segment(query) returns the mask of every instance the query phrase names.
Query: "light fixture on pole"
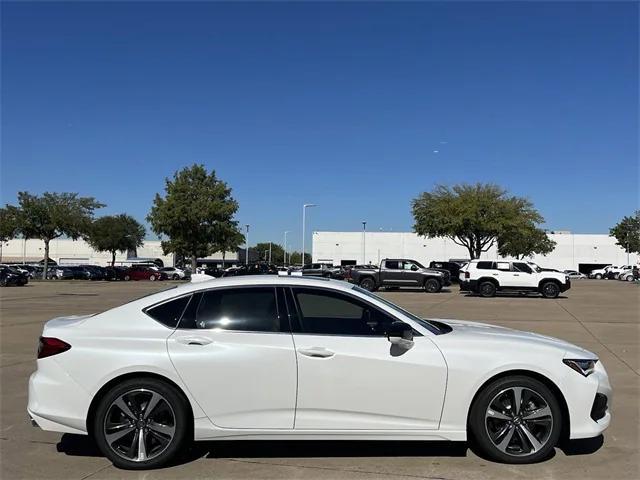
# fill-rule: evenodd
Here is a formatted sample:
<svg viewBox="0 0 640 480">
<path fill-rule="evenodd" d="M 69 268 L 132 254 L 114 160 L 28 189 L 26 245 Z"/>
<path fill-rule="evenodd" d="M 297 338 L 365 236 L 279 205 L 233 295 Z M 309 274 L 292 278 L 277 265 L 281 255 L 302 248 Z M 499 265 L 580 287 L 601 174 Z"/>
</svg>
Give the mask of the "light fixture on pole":
<svg viewBox="0 0 640 480">
<path fill-rule="evenodd" d="M 245 242 L 246 246 L 245 257 L 245 263 L 248 267 L 249 261 L 249 230 L 250 224 L 245 224 L 246 230 L 246 235 Z"/>
<path fill-rule="evenodd" d="M 365 234 L 366 230 L 366 221 L 362 221 L 363 228 L 362 245 L 363 264 L 366 264 L 366 238 Z"/>
<path fill-rule="evenodd" d="M 287 235 L 289 232 L 290 231 L 285 231 L 284 234 L 284 266 L 288 265 L 287 264 Z"/>
<path fill-rule="evenodd" d="M 305 226 L 306 220 L 306 209 L 309 207 L 314 207 L 319 206 L 316 204 L 304 204 L 303 206 L 302 231 L 302 248 L 301 263 L 303 267 L 305 263 L 305 242 L 306 224 Z"/>
</svg>

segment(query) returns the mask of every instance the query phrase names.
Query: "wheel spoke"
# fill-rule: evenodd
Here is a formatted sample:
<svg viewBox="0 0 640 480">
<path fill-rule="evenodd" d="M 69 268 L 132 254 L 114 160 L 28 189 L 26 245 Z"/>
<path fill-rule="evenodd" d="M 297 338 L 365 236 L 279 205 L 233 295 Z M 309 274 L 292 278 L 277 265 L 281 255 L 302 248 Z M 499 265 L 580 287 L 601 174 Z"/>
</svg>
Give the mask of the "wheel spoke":
<svg viewBox="0 0 640 480">
<path fill-rule="evenodd" d="M 173 426 L 164 425 L 156 422 L 150 421 L 148 425 L 149 429 L 155 432 L 172 437 L 173 437 L 175 431 L 175 427 Z"/>
<path fill-rule="evenodd" d="M 487 418 L 494 418 L 500 420 L 511 420 L 512 417 L 509 416 L 497 411 L 490 408 L 487 411 L 486 419 Z"/>
<path fill-rule="evenodd" d="M 143 429 L 139 429 L 138 432 L 137 458 L 135 458 L 139 461 L 141 461 L 146 460 L 147 456 L 145 440 L 145 433 Z"/>
<path fill-rule="evenodd" d="M 551 416 L 551 411 L 549 407 L 550 406 L 547 406 L 523 413 L 522 417 L 526 420 L 540 419 L 544 417 L 548 417 Z"/>
<path fill-rule="evenodd" d="M 528 441 L 532 448 L 532 452 L 536 452 L 541 449 L 543 445 L 542 445 L 528 428 L 524 425 L 519 425 L 519 432 L 522 432 Z"/>
<path fill-rule="evenodd" d="M 134 420 L 136 419 L 136 416 L 124 400 L 122 396 L 116 400 L 114 404 L 122 411 L 125 415 Z"/>
<path fill-rule="evenodd" d="M 511 441 L 513 437 L 515 431 L 515 427 L 513 425 L 509 425 L 507 429 L 507 432 L 503 439 L 496 445 L 501 451 L 505 452 Z"/>
<path fill-rule="evenodd" d="M 156 407 L 158 404 L 162 399 L 162 397 L 158 394 L 152 391 L 152 395 L 150 399 L 145 407 L 143 415 L 143 419 L 147 419 L 152 412 Z"/>
<path fill-rule="evenodd" d="M 125 425 L 121 425 L 114 427 L 117 431 L 105 435 L 106 440 L 110 445 L 119 439 L 130 433 L 135 427 L 132 425 L 127 424 Z"/>
<path fill-rule="evenodd" d="M 514 398 L 514 402 L 512 406 L 512 410 L 515 415 L 519 415 L 521 407 L 522 403 L 522 396 L 523 388 L 521 387 L 513 387 L 512 390 Z"/>
</svg>

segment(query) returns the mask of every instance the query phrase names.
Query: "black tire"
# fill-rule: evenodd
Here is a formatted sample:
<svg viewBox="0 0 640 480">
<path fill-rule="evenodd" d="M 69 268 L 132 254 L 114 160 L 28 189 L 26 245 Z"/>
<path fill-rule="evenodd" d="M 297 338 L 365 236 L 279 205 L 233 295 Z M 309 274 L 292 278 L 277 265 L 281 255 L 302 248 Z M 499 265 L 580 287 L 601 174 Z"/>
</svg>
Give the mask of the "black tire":
<svg viewBox="0 0 640 480">
<path fill-rule="evenodd" d="M 595 279 L 599 279 L 598 280 L 603 278 L 602 274 L 599 274 L 599 273 L 595 275 Z"/>
<path fill-rule="evenodd" d="M 496 294 L 497 288 L 495 284 L 493 282 L 489 281 L 485 281 L 479 284 L 478 291 L 480 295 L 481 296 L 486 298 L 490 297 L 494 297 Z"/>
<path fill-rule="evenodd" d="M 149 276 L 149 280 L 153 282 L 154 281 L 156 281 L 156 276 L 152 274 L 152 275 Z"/>
<path fill-rule="evenodd" d="M 442 285 L 437 279 L 431 278 L 427 279 L 424 283 L 424 288 L 425 292 L 430 293 L 437 293 L 442 289 Z"/>
<path fill-rule="evenodd" d="M 625 277 L 625 281 L 630 282 L 632 282 L 634 280 L 634 276 L 632 275 L 628 275 Z"/>
<path fill-rule="evenodd" d="M 373 278 L 369 277 L 365 277 L 359 282 L 359 286 L 364 289 L 368 291 L 374 291 L 376 288 L 375 282 Z"/>
<path fill-rule="evenodd" d="M 177 274 L 173 274 L 172 279 L 175 280 L 179 280 L 180 278 L 181 277 Z"/>
<path fill-rule="evenodd" d="M 123 278 L 124 281 L 129 281 L 131 279 L 129 275 L 125 275 Z"/>
<path fill-rule="evenodd" d="M 150 378 L 128 379 L 115 386 L 102 397 L 96 410 L 92 425 L 92 433 L 98 446 L 104 455 L 118 468 L 135 470 L 156 468 L 167 464 L 179 453 L 189 440 L 189 436 L 192 431 L 192 421 L 187 402 L 183 395 L 172 386 L 162 381 Z M 150 460 L 132 460 L 125 457 L 125 452 L 119 452 L 112 448 L 106 438 L 106 423 L 112 421 L 114 412 L 112 405 L 119 397 L 132 394 L 137 395 L 160 394 L 171 409 L 167 409 L 164 403 L 159 403 L 155 410 L 164 409 L 161 413 L 170 412 L 173 416 L 173 425 L 174 433 L 168 444 L 163 445 L 156 441 L 156 447 L 159 453 L 154 453 L 154 448 L 149 448 Z M 131 432 L 112 443 L 121 442 L 127 447 L 130 440 L 133 446 L 137 440 L 138 428 L 134 426 Z M 145 430 L 143 438 L 152 446 L 155 439 L 150 427 Z M 120 418 L 127 419 L 123 414 Z M 131 413 L 136 413 L 132 407 Z"/>
<path fill-rule="evenodd" d="M 477 448 L 490 459 L 500 462 L 512 464 L 534 463 L 546 459 L 559 441 L 562 427 L 562 411 L 555 395 L 545 384 L 533 378 L 521 375 L 515 375 L 495 380 L 479 392 L 471 408 L 468 429 Z M 514 403 L 508 405 L 509 400 L 514 401 L 513 391 L 521 389 L 521 406 L 518 412 L 514 412 Z M 526 419 L 536 411 L 545 415 L 534 419 Z M 539 448 L 533 447 L 534 443 L 528 440 L 528 434 L 532 434 Z M 500 412 L 495 406 L 507 407 Z M 510 418 L 505 421 L 497 415 Z M 498 445 L 502 444 L 502 450 Z"/>
<path fill-rule="evenodd" d="M 553 299 L 558 297 L 560 293 L 560 288 L 557 283 L 552 281 L 548 281 L 543 283 L 540 290 L 543 297 Z"/>
</svg>

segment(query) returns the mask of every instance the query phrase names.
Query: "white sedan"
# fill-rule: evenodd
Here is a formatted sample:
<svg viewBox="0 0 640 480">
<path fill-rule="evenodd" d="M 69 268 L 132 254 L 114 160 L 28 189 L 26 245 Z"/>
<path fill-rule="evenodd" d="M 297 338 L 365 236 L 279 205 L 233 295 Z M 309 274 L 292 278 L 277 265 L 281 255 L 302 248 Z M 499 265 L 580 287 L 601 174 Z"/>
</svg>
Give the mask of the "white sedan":
<svg viewBox="0 0 640 480">
<path fill-rule="evenodd" d="M 217 279 L 174 287 L 99 314 L 56 318 L 45 324 L 38 352 L 37 371 L 30 377 L 28 411 L 33 423 L 45 430 L 93 435 L 102 452 L 118 467 L 135 469 L 156 467 L 170 461 L 188 441 L 245 439 L 438 440 L 465 441 L 472 435 L 483 453 L 500 462 L 527 463 L 545 459 L 561 438 L 578 439 L 599 436 L 610 423 L 611 388 L 604 367 L 595 354 L 558 339 L 472 322 L 421 319 L 376 295 L 344 282 L 291 276 L 246 276 Z"/>
</svg>

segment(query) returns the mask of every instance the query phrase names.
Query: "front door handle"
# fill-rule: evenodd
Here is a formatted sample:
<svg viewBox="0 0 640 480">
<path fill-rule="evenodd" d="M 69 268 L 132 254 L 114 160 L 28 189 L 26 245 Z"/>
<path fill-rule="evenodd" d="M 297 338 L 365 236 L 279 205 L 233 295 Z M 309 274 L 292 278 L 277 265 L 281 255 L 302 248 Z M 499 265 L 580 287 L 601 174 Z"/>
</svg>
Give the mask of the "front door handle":
<svg viewBox="0 0 640 480">
<path fill-rule="evenodd" d="M 328 358 L 333 356 L 334 352 L 327 349 L 323 347 L 301 347 L 296 350 L 302 355 L 314 358 Z"/>
<path fill-rule="evenodd" d="M 186 336 L 180 336 L 175 338 L 177 342 L 185 345 L 194 346 L 202 346 L 207 345 L 213 342 L 213 340 L 209 338 L 204 336 L 192 335 L 188 335 Z"/>
</svg>

